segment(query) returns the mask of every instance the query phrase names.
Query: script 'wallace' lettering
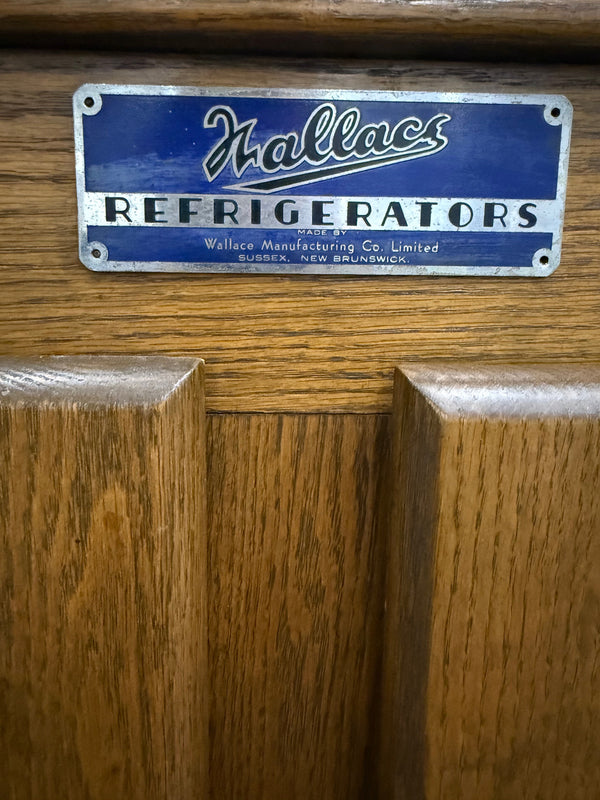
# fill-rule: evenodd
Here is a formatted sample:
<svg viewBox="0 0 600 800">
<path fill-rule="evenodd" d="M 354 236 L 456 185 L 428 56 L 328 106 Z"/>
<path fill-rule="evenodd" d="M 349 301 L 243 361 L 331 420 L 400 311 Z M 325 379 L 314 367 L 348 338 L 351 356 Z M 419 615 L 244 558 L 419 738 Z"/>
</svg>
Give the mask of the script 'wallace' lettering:
<svg viewBox="0 0 600 800">
<path fill-rule="evenodd" d="M 256 192 L 273 192 L 293 186 L 299 186 L 355 172 L 368 170 L 402 161 L 431 155 L 443 149 L 449 143 L 441 128 L 452 119 L 448 114 L 440 113 L 425 121 L 414 116 L 406 117 L 392 126 L 388 121 L 361 124 L 361 112 L 356 106 L 339 113 L 334 103 L 322 103 L 310 114 L 301 131 L 272 136 L 262 144 L 251 142 L 258 120 L 254 118 L 240 123 L 233 109 L 226 105 L 213 106 L 204 118 L 204 126 L 208 128 L 224 127 L 223 135 L 204 160 L 203 167 L 209 181 L 213 181 L 229 163 L 238 179 L 250 165 L 271 176 L 283 172 L 288 174 L 237 184 L 232 188 Z M 297 169 L 305 165 L 309 168 Z"/>
</svg>

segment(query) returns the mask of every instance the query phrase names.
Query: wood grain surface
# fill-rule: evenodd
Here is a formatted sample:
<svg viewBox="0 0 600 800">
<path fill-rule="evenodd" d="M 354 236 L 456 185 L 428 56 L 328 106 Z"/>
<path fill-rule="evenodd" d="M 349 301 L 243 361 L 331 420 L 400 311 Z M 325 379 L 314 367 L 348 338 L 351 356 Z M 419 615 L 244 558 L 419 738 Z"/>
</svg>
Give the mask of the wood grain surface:
<svg viewBox="0 0 600 800">
<path fill-rule="evenodd" d="M 389 438 L 387 417 L 374 415 L 217 415 L 209 417 L 210 631 L 212 701 L 211 714 L 211 783 L 214 800 L 278 800 L 285 797 L 306 800 L 348 800 L 374 797 L 376 721 L 383 588 L 382 531 L 378 529 L 383 477 Z"/>
<path fill-rule="evenodd" d="M 407 0 L 224 0 L 219 5 L 203 0 L 113 0 L 104 3 L 91 0 L 2 0 L 0 7 L 0 42 L 24 47 L 57 45 L 81 47 L 138 48 L 184 48 L 198 52 L 237 51 L 251 53 L 410 57 L 543 59 L 549 61 L 583 59 L 598 60 L 598 37 L 600 33 L 600 10 L 596 0 L 430 0 L 424 3 Z"/>
<path fill-rule="evenodd" d="M 600 372 L 599 368 L 517 368 L 423 365 L 406 367 L 398 374 L 394 429 L 393 490 L 395 505 L 389 530 L 389 543 L 382 772 L 382 798 L 513 800 L 595 800 L 600 782 Z"/>
<path fill-rule="evenodd" d="M 9 800 L 114 800 L 118 798 L 198 800 L 208 795 L 208 725 L 205 470 L 202 371 L 197 359 L 138 358 L 70 359 L 1 360 L 0 367 L 0 795 Z"/>
<path fill-rule="evenodd" d="M 598 72 L 586 67 L 540 67 L 431 64 L 403 62 L 254 61 L 84 54 L 4 54 L 0 55 L 0 142 L 2 146 L 0 188 L 0 351 L 14 355 L 100 353 L 198 355 L 206 359 L 207 409 L 219 411 L 318 411 L 387 412 L 391 409 L 393 365 L 403 360 L 438 359 L 530 362 L 599 360 L 600 266 L 597 247 L 600 212 L 596 189 L 600 170 L 600 81 Z M 565 93 L 575 108 L 562 264 L 553 276 L 543 279 L 172 275 L 91 273 L 78 262 L 71 94 L 84 81 L 96 82 L 303 87 Z"/>
</svg>

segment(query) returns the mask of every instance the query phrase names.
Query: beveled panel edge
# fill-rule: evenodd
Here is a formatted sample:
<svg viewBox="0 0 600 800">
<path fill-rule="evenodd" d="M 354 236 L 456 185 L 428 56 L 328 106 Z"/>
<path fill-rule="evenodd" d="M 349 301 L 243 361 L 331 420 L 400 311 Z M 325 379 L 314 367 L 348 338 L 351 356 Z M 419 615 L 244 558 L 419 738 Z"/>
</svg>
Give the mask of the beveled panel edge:
<svg viewBox="0 0 600 800">
<path fill-rule="evenodd" d="M 554 418 L 558 417 L 575 418 L 600 416 L 600 364 L 558 364 L 550 366 L 543 364 L 520 365 L 512 364 L 434 363 L 402 364 L 397 369 L 426 399 L 441 415 L 451 417 L 523 418 L 542 417 Z"/>
<path fill-rule="evenodd" d="M 0 357 L 0 405 L 17 404 L 29 405 L 39 403 L 101 405 L 157 405 L 165 401 L 195 370 L 203 368 L 204 361 L 192 357 L 87 355 L 74 356 Z"/>
</svg>

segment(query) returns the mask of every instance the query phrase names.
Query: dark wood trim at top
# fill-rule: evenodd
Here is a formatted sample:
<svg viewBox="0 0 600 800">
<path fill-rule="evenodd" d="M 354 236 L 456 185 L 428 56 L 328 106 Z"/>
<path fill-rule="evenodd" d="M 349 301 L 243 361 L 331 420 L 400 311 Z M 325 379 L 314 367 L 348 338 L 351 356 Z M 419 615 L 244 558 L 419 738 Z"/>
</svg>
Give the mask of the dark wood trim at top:
<svg viewBox="0 0 600 800">
<path fill-rule="evenodd" d="M 115 0 L 109 4 L 86 0 L 1 0 L 0 5 L 0 46 L 155 51 L 176 50 L 184 52 L 337 57 L 423 58 L 565 62 L 598 62 L 600 50 L 600 5 L 594 0 L 431 0 L 426 4 L 405 0 L 281 0 L 275 4 L 267 0 L 225 1 L 217 4 L 203 0 L 158 0 L 149 5 L 145 0 Z"/>
</svg>

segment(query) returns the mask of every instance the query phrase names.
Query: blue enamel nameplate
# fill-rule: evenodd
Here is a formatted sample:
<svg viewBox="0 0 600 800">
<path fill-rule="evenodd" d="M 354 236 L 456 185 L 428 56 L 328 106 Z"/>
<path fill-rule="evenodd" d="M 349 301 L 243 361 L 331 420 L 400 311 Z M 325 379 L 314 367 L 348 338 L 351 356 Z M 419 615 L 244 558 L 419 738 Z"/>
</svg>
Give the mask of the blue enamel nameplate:
<svg viewBox="0 0 600 800">
<path fill-rule="evenodd" d="M 546 276 L 555 270 L 560 261 L 572 108 L 563 96 L 334 91 L 240 90 L 142 86 L 84 85 L 74 94 L 74 105 L 80 256 L 87 268 L 102 271 L 239 272 L 325 274 Z"/>
</svg>

